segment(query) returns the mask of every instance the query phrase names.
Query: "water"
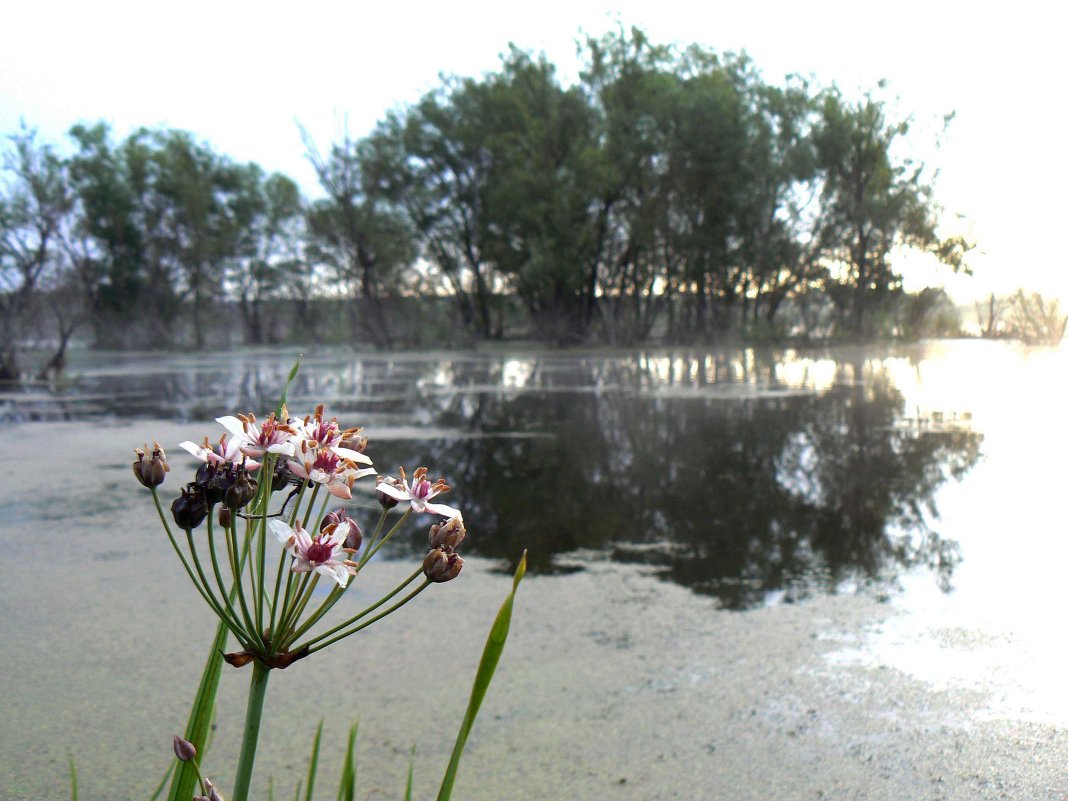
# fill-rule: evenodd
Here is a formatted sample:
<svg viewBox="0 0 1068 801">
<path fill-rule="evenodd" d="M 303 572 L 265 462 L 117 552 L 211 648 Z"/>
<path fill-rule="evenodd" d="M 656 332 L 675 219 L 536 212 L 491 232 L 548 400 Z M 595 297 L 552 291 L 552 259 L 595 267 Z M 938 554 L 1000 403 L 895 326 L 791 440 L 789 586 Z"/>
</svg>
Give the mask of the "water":
<svg viewBox="0 0 1068 801">
<path fill-rule="evenodd" d="M 1055 668 L 1068 656 L 1060 646 L 1065 352 L 979 342 L 920 345 L 901 349 L 454 353 L 355 356 L 344 351 L 307 356 L 290 395 L 290 410 L 302 415 L 321 400 L 345 425 L 364 425 L 380 471 L 425 464 L 455 487 L 448 501 L 465 510 L 472 581 L 487 609 L 522 549 L 528 550 L 531 643 L 508 646 L 526 656 L 511 676 L 566 736 L 533 797 L 714 797 L 697 793 L 661 762 L 676 760 L 715 797 L 811 797 L 807 793 L 864 784 L 862 795 L 896 797 L 861 769 L 852 780 L 858 744 L 879 741 L 896 756 L 895 774 L 913 776 L 917 788 L 940 761 L 901 769 L 907 735 L 869 731 L 888 705 L 863 679 L 872 670 L 895 677 L 890 683 L 911 701 L 896 712 L 910 727 L 967 730 L 995 750 L 1030 726 L 1051 726 L 1060 761 L 1068 699 Z M 135 572 L 151 609 L 136 614 L 143 635 L 178 611 L 156 605 L 161 581 L 181 595 L 181 610 L 197 608 L 176 564 L 143 531 L 153 527 L 128 471 L 131 447 L 155 436 L 172 454 L 172 490 L 193 466 L 175 446 L 179 439 L 219 435 L 211 417 L 272 406 L 297 352 L 243 352 L 213 356 L 85 355 L 68 384 L 0 393 L 9 462 L 50 460 L 59 468 L 91 451 L 90 467 L 39 490 L 31 475 L 14 478 L 0 495 L 1 535 L 10 556 L 0 601 L 8 613 L 0 634 L 24 642 L 31 631 L 36 656 L 8 651 L 5 675 L 38 668 L 41 655 L 98 653 L 101 633 L 91 630 Z M 76 663 L 52 668 L 13 709 L 41 736 L 16 743 L 16 728 L 0 726 L 0 777 L 31 798 L 40 788 L 62 787 L 65 752 L 80 743 L 78 735 L 43 736 L 59 723 L 47 689 L 79 673 Z M 32 565 L 70 518 L 64 510 L 72 495 L 81 503 L 77 539 L 92 564 L 82 568 L 80 589 L 100 604 L 71 641 L 54 617 L 72 613 L 73 599 L 45 601 L 38 615 L 24 605 L 45 591 Z M 492 784 L 524 773 L 509 737 L 534 737 L 544 722 L 519 705 L 499 714 L 488 763 L 465 768 L 476 783 L 467 797 L 500 797 Z M 669 709 L 677 720 L 659 725 L 672 745 L 658 758 L 624 743 L 591 745 L 601 719 L 615 731 L 641 730 Z M 805 733 L 825 772 L 772 779 L 785 765 L 770 744 Z M 869 715 L 813 725 L 811 709 L 837 709 L 844 691 L 860 694 Z M 426 549 L 422 527 L 391 547 L 384 572 L 408 567 Z M 708 736 L 700 724 L 681 720 L 697 699 L 719 693 L 715 714 L 725 716 Z M 1001 770 L 1023 783 L 1007 756 L 1004 765 L 978 750 L 975 777 L 957 776 L 964 790 Z M 160 723 L 136 714 L 139 747 L 150 774 Z M 368 748 L 403 740 L 412 712 L 374 719 L 389 735 Z M 108 684 L 106 670 L 91 684 L 101 706 L 130 689 Z M 426 678 L 379 676 L 401 698 Z M 193 665 L 203 658 L 191 644 L 208 640 L 190 631 L 178 663 Z M 740 701 L 760 685 L 763 670 L 774 699 Z M 580 686 L 598 709 L 583 709 L 567 699 Z M 536 673 L 540 662 L 566 677 L 564 685 Z M 27 780 L 27 751 L 39 758 L 39 776 Z M 755 777 L 742 769 L 749 759 L 768 763 Z M 466 650 L 476 649 L 480 632 L 462 636 Z M 752 707 L 752 721 L 742 724 L 737 709 Z M 120 663 L 143 670 L 144 656 Z"/>
<path fill-rule="evenodd" d="M 344 422 L 365 425 L 375 444 L 372 453 L 383 472 L 426 464 L 452 482 L 472 530 L 467 549 L 502 561 L 505 570 L 525 547 L 535 574 L 579 570 L 590 554 L 654 566 L 658 575 L 715 597 L 727 608 L 743 609 L 775 600 L 795 600 L 848 585 L 887 584 L 915 565 L 930 565 L 940 586 L 949 586 L 959 555 L 958 543 L 932 530 L 934 496 L 948 478 L 962 478 L 977 461 L 982 435 L 971 426 L 971 407 L 918 410 L 894 384 L 895 362 L 851 354 L 841 360 L 749 351 L 736 354 L 674 353 L 412 357 L 355 359 L 345 355 L 305 360 L 290 404 L 295 414 L 322 398 Z M 88 367 L 62 395 L 7 396 L 8 419 L 107 419 L 139 417 L 202 421 L 212 415 L 270 408 L 293 358 L 291 354 L 194 359 L 132 359 L 122 366 Z M 410 542 L 413 555 L 423 545 L 421 538 Z"/>
</svg>

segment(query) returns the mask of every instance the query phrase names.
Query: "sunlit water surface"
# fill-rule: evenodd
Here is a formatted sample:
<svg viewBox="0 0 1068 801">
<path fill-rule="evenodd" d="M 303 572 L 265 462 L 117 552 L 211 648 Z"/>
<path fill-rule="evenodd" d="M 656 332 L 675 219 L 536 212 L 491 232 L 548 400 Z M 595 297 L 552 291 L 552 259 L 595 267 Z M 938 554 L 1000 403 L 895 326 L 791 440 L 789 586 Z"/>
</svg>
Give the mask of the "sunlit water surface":
<svg viewBox="0 0 1068 801">
<path fill-rule="evenodd" d="M 320 401 L 346 425 L 364 425 L 380 472 L 425 464 L 447 478 L 471 532 L 464 551 L 505 572 L 524 548 L 530 553 L 533 582 L 550 575 L 561 581 L 607 563 L 633 566 L 733 615 L 845 593 L 876 599 L 899 612 L 849 634 L 823 656 L 825 667 L 888 666 L 939 689 L 983 692 L 982 716 L 1068 725 L 1062 585 L 1068 547 L 1064 524 L 1065 389 L 1068 352 L 961 341 L 890 349 L 591 352 L 385 354 L 307 353 L 290 394 L 290 410 L 302 416 Z M 82 354 L 67 381 L 0 393 L 0 418 L 11 432 L 55 420 L 84 425 L 128 423 L 138 436 L 158 420 L 194 439 L 221 433 L 212 416 L 270 409 L 298 352 L 251 351 L 204 356 Z M 54 518 L 30 498 L 8 499 L 3 537 L 19 537 Z M 425 534 L 415 533 L 387 556 L 411 559 L 425 550 Z M 175 489 L 194 464 L 169 441 Z M 131 486 L 108 486 L 113 502 L 126 509 L 140 499 Z M 115 442 L 109 462 L 128 458 L 132 442 Z"/>
</svg>

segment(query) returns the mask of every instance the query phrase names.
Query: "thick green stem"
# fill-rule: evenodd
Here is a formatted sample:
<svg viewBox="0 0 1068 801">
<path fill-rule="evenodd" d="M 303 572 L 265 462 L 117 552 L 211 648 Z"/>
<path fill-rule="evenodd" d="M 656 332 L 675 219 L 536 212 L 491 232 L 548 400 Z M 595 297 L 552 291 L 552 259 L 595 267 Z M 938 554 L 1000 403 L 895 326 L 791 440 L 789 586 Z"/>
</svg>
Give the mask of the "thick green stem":
<svg viewBox="0 0 1068 801">
<path fill-rule="evenodd" d="M 236 777 L 233 789 L 233 801 L 247 801 L 256 753 L 263 708 L 270 669 L 265 666 L 258 660 L 254 660 L 247 706 L 244 732 Z"/>
</svg>

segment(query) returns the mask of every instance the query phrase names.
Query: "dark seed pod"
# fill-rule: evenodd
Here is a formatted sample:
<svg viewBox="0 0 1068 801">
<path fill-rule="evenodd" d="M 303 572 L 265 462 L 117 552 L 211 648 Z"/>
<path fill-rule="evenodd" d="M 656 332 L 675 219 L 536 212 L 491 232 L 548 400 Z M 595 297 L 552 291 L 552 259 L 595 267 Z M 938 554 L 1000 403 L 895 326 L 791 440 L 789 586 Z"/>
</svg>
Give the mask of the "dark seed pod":
<svg viewBox="0 0 1068 801">
<path fill-rule="evenodd" d="M 236 510 L 244 507 L 255 497 L 258 487 L 257 482 L 249 477 L 247 470 L 242 467 L 238 469 L 236 477 L 233 483 L 226 491 L 224 499 L 225 505 L 231 509 Z"/>
<path fill-rule="evenodd" d="M 213 461 L 208 461 L 201 464 L 198 468 L 195 475 L 195 482 L 206 487 L 209 482 L 214 478 L 216 471 L 216 463 Z"/>
<path fill-rule="evenodd" d="M 172 504 L 171 509 L 175 522 L 179 528 L 186 530 L 194 529 L 202 523 L 209 511 L 209 505 L 199 485 L 192 483 L 182 490 L 180 495 Z"/>
<path fill-rule="evenodd" d="M 235 472 L 232 463 L 228 463 L 223 466 L 217 468 L 211 478 L 204 486 L 205 496 L 210 504 L 215 504 L 223 501 L 227 493 L 236 481 Z"/>
<path fill-rule="evenodd" d="M 288 485 L 293 475 L 289 469 L 287 461 L 283 458 L 279 458 L 274 470 L 271 488 L 272 492 L 278 492 Z"/>
</svg>

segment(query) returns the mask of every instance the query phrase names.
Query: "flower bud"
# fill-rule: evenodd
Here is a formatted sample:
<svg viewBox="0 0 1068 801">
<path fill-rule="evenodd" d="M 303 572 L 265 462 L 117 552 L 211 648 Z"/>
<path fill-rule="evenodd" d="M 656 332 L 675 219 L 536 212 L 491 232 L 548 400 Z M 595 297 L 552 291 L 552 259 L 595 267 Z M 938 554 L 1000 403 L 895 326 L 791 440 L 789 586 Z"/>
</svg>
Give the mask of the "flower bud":
<svg viewBox="0 0 1068 801">
<path fill-rule="evenodd" d="M 233 516 L 231 509 L 230 509 L 224 505 L 220 505 L 218 513 L 218 519 L 219 525 L 225 528 L 228 528 L 232 526 Z"/>
<path fill-rule="evenodd" d="M 208 791 L 207 797 L 207 801 L 225 801 L 222 795 L 209 779 L 205 778 L 204 781 Z"/>
<path fill-rule="evenodd" d="M 289 483 L 290 479 L 294 477 L 289 469 L 287 461 L 280 457 L 276 464 L 272 478 L 271 491 L 276 492 L 280 491 L 286 487 Z"/>
<path fill-rule="evenodd" d="M 454 550 L 466 537 L 466 530 L 462 518 L 454 517 L 442 523 L 431 526 L 429 536 L 431 548 L 438 548 L 445 545 Z"/>
<path fill-rule="evenodd" d="M 183 762 L 188 762 L 195 759 L 197 755 L 196 749 L 192 743 L 176 734 L 173 739 L 173 746 L 177 758 Z"/>
<path fill-rule="evenodd" d="M 363 541 L 363 537 L 361 529 L 355 521 L 351 519 L 348 521 L 349 531 L 344 542 L 344 547 L 354 551 L 358 551 L 362 545 Z"/>
<path fill-rule="evenodd" d="M 169 469 L 164 451 L 158 443 L 154 443 L 152 454 L 146 459 L 145 449 L 134 449 L 137 459 L 132 465 L 135 476 L 141 484 L 150 489 L 162 484 Z"/>
<path fill-rule="evenodd" d="M 234 469 L 230 462 L 223 465 L 216 465 L 214 470 L 210 472 L 208 481 L 203 484 L 205 496 L 209 504 L 213 505 L 224 500 L 226 494 L 234 484 L 236 479 Z"/>
<path fill-rule="evenodd" d="M 424 559 L 423 566 L 424 575 L 431 581 L 439 583 L 446 582 L 456 577 L 461 571 L 464 561 L 449 546 L 443 546 L 430 551 Z"/>
<path fill-rule="evenodd" d="M 338 507 L 331 510 L 325 514 L 321 523 L 319 531 L 322 532 L 330 525 L 337 525 L 351 519 L 346 508 L 342 507 Z"/>
<path fill-rule="evenodd" d="M 398 503 L 397 499 L 378 490 L 377 499 L 384 509 L 390 509 L 396 507 Z M 378 478 L 378 484 L 387 483 L 398 489 L 403 490 L 403 483 L 397 478 L 387 476 Z"/>
<path fill-rule="evenodd" d="M 363 540 L 362 531 L 354 519 L 350 517 L 347 510 L 342 507 L 338 507 L 325 515 L 320 527 L 321 533 L 330 525 L 348 525 L 348 533 L 344 542 L 344 547 L 353 550 L 359 550 Z"/>
<path fill-rule="evenodd" d="M 182 489 L 181 494 L 171 505 L 172 514 L 178 527 L 187 530 L 194 529 L 202 523 L 209 511 L 209 505 L 200 486 L 194 483 Z"/>
<path fill-rule="evenodd" d="M 195 475 L 195 483 L 205 486 L 209 483 L 214 476 L 216 471 L 216 463 L 213 461 L 205 461 L 198 468 Z"/>
<path fill-rule="evenodd" d="M 238 471 L 235 481 L 227 490 L 224 499 L 225 505 L 234 510 L 242 508 L 248 504 L 255 496 L 258 488 L 258 483 L 249 477 L 246 469 L 242 467 Z"/>
<path fill-rule="evenodd" d="M 192 801 L 224 801 L 223 796 L 209 779 L 205 777 L 203 780 L 207 793 L 206 795 L 198 795 L 193 797 Z"/>
<path fill-rule="evenodd" d="M 341 440 L 340 446 L 360 453 L 365 453 L 368 443 L 367 437 L 358 432 L 352 432 Z"/>
</svg>

